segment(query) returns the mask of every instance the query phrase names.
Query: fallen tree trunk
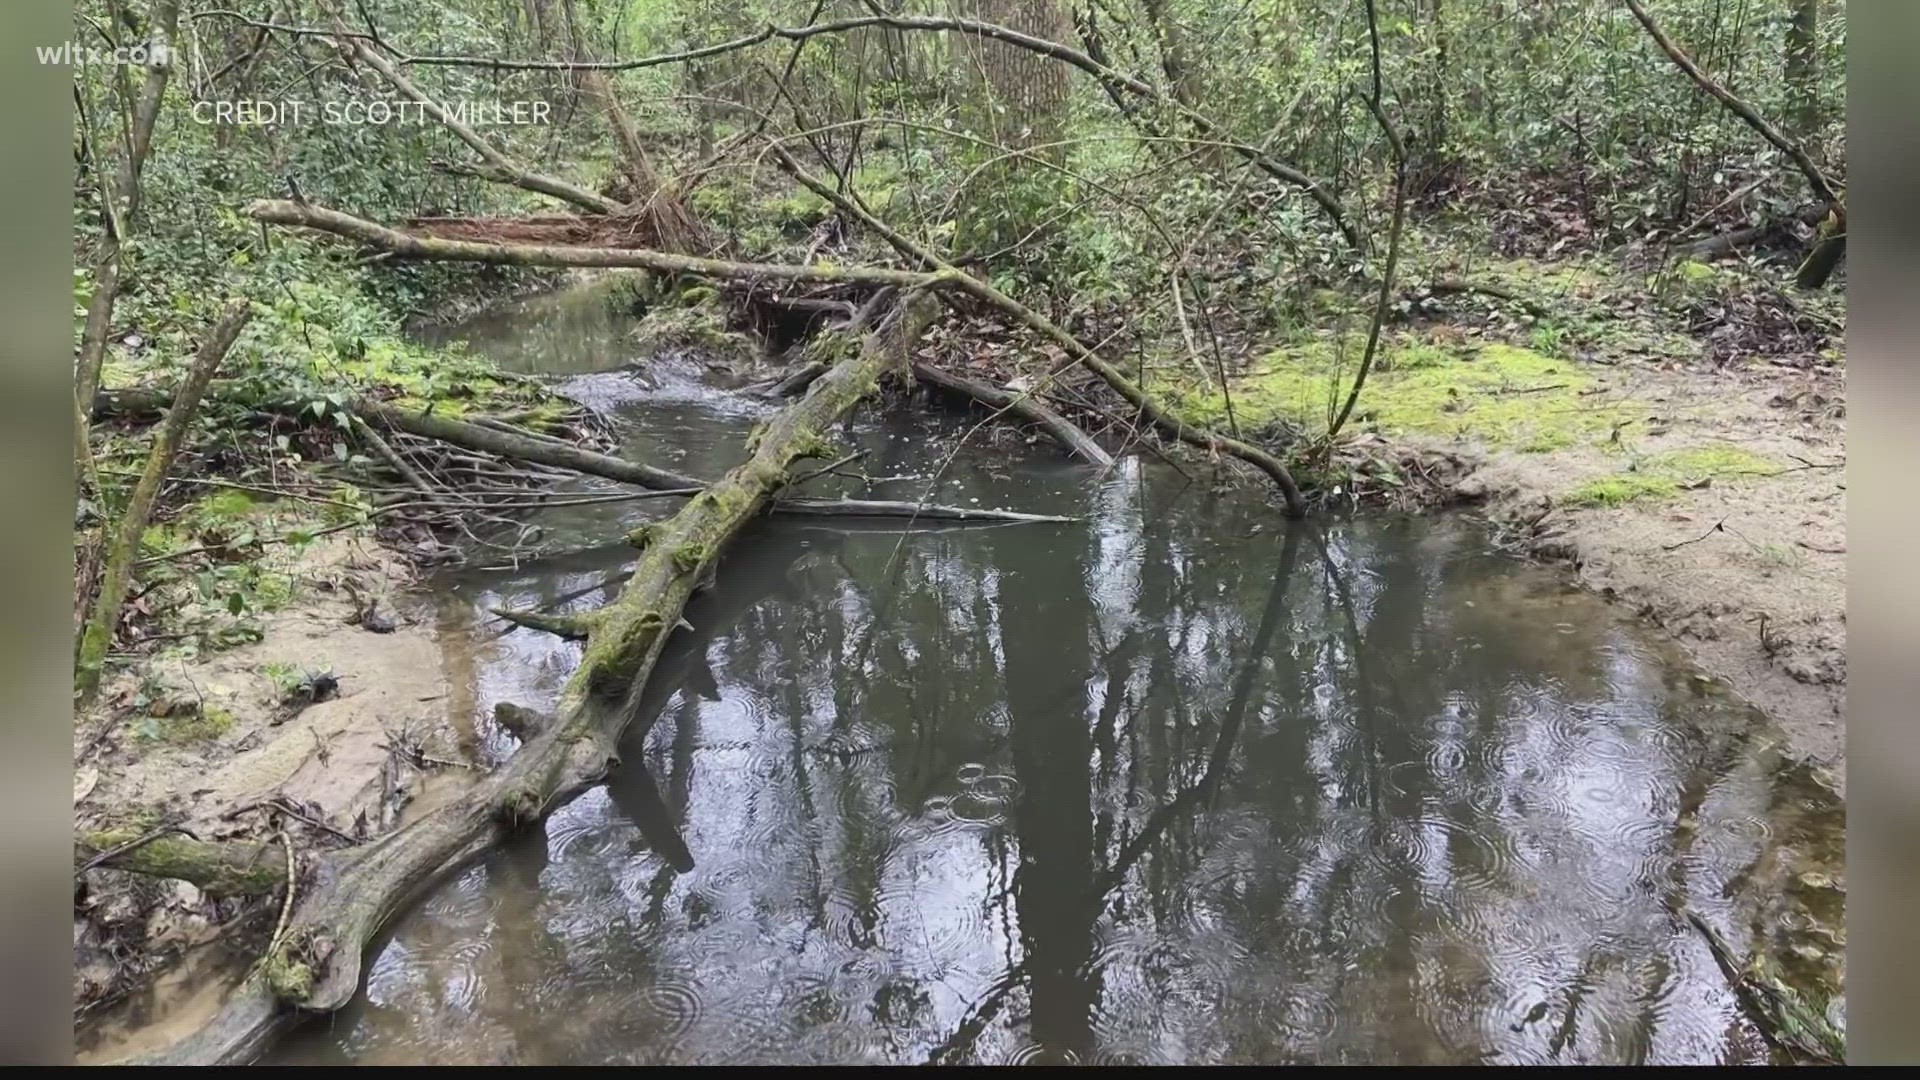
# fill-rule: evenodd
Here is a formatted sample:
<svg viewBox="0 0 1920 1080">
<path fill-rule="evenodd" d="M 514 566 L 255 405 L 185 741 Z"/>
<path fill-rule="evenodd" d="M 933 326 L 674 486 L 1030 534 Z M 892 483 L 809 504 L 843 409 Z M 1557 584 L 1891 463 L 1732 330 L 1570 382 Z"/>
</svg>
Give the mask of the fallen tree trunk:
<svg viewBox="0 0 1920 1080">
<path fill-rule="evenodd" d="M 1829 207 L 1816 203 L 1793 215 L 1711 236 L 1679 248 L 1682 258 L 1708 259 L 1729 253 L 1741 247 L 1766 241 L 1796 224 L 1816 225 L 1828 215 Z"/>
<path fill-rule="evenodd" d="M 914 362 L 913 373 L 920 381 L 944 391 L 976 400 L 987 406 L 1036 425 L 1054 441 L 1089 462 L 1104 467 L 1112 466 L 1113 458 L 1082 430 L 1030 396 L 1022 396 L 924 363 Z"/>
<path fill-rule="evenodd" d="M 302 1013 L 328 1013 L 350 1002 L 360 986 L 366 952 L 376 933 L 425 886 L 517 830 L 533 824 L 600 780 L 618 761 L 617 748 L 636 701 L 697 584 L 738 530 L 772 504 L 796 460 L 826 452 L 824 432 L 876 389 L 882 376 L 906 371 L 908 344 L 931 317 L 935 304 L 925 293 L 912 293 L 893 322 L 870 335 L 860 348 L 819 380 L 808 394 L 774 418 L 755 441 L 749 458 L 668 519 L 652 527 L 634 572 L 619 596 L 606 606 L 581 618 L 589 636 L 579 665 L 564 689 L 553 722 L 540 725 L 502 766 L 458 799 L 367 845 L 322 856 L 277 945 L 206 1026 L 145 1063 L 199 1065 L 244 1063 L 257 1056 L 274 1034 Z"/>
<path fill-rule="evenodd" d="M 247 206 L 246 214 L 262 222 L 331 232 L 401 258 L 506 265 L 587 268 L 639 268 L 725 280 L 777 280 L 897 286 L 908 289 L 942 285 L 944 275 L 867 267 L 749 263 L 664 253 L 645 249 L 502 244 L 423 237 L 395 230 L 334 210 L 286 200 L 259 200 Z"/>
</svg>

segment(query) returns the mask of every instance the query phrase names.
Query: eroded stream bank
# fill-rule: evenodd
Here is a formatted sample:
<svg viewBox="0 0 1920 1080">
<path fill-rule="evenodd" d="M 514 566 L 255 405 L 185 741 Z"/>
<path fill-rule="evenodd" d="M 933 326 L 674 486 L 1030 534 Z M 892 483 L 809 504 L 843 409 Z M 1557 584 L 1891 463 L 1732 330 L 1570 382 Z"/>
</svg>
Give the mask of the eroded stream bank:
<svg viewBox="0 0 1920 1080">
<path fill-rule="evenodd" d="M 942 530 L 768 518 L 740 539 L 657 671 L 613 780 L 450 882 L 394 926 L 353 1006 L 302 1031 L 274 1053 L 278 1061 L 640 1063 L 1076 1060 L 1086 1062 L 1747 1062 L 1767 1054 L 1682 906 L 1785 964 L 1793 986 L 1832 993 L 1840 982 L 1841 806 L 1782 752 L 1778 731 L 1620 613 L 1548 572 L 1489 554 L 1482 533 L 1460 519 L 1383 516 L 1290 529 L 1255 490 L 1214 491 L 1138 457 L 1105 475 L 1035 446 L 952 449 L 968 424 L 868 414 L 843 435 L 880 498 L 914 498 L 940 472 L 939 501 L 1079 516 L 1075 525 Z M 537 368 L 580 371 L 567 393 L 617 412 L 633 455 L 704 476 L 722 472 L 768 404 L 669 354 L 620 371 L 635 356 L 619 319 L 544 319 L 537 304 L 474 343 Z M 627 552 L 611 545 L 520 567 L 446 572 L 433 583 L 455 623 L 494 606 L 584 609 L 609 597 Z M 481 758 L 511 752 L 492 705 L 550 706 L 578 646 L 491 620 L 481 626 L 470 689 Z M 632 502 L 551 510 L 541 517 L 553 547 L 600 544 L 662 509 Z"/>
</svg>

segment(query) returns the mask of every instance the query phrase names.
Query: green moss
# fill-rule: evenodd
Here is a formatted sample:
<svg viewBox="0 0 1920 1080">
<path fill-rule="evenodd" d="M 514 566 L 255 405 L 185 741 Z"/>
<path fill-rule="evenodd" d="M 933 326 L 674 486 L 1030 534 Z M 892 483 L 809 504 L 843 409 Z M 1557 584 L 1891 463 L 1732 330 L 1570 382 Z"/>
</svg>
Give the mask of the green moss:
<svg viewBox="0 0 1920 1080">
<path fill-rule="evenodd" d="M 294 580 L 290 575 L 264 570 L 259 573 L 252 596 L 252 605 L 263 610 L 275 610 L 282 607 L 292 599 L 294 588 Z"/>
<path fill-rule="evenodd" d="M 1607 435 L 1615 419 L 1625 415 L 1619 405 L 1596 406 L 1581 395 L 1595 382 L 1573 364 L 1527 349 L 1497 343 L 1461 351 L 1403 334 L 1384 342 L 1349 426 L 1392 434 L 1415 434 L 1535 452 L 1557 449 Z M 1332 341 L 1313 340 L 1269 354 L 1253 376 L 1237 381 L 1233 389 L 1235 416 L 1243 427 L 1258 429 L 1280 420 L 1310 433 L 1324 429 L 1349 390 L 1360 359 L 1360 343 L 1354 340 L 1343 356 Z M 1195 422 L 1218 423 L 1225 421 L 1225 399 L 1189 384 L 1173 391 L 1176 402 Z"/>
<path fill-rule="evenodd" d="M 687 543 L 673 551 L 672 560 L 676 568 L 683 573 L 690 572 L 698 568 L 708 557 L 710 552 L 707 546 L 699 543 Z"/>
<path fill-rule="evenodd" d="M 213 897 L 268 894 L 278 889 L 283 879 L 284 862 L 264 850 L 257 858 L 237 859 L 229 856 L 223 848 L 183 836 L 167 835 L 145 841 L 122 856 L 118 863 L 149 875 L 191 881 Z M 85 846 L 98 853 L 120 848 L 143 838 L 162 823 L 159 812 L 145 808 L 122 825 L 86 833 L 80 838 Z"/>
<path fill-rule="evenodd" d="M 233 518 L 244 517 L 259 505 L 249 492 L 237 490 L 221 490 L 207 497 L 199 503 L 198 514 L 210 518 Z"/>
<path fill-rule="evenodd" d="M 498 817 L 510 827 L 517 827 L 522 824 L 538 820 L 543 802 L 539 792 L 524 786 L 515 788 L 503 795 L 498 805 Z"/>
<path fill-rule="evenodd" d="M 291 956 L 291 949 L 284 947 L 264 959 L 261 966 L 261 972 L 270 991 L 281 1001 L 297 1004 L 304 1002 L 310 997 L 314 986 L 314 973 L 310 965 Z"/>
<path fill-rule="evenodd" d="M 186 744 L 216 740 L 231 730 L 236 720 L 229 710 L 216 704 L 204 703 L 197 710 L 180 713 L 157 719 L 157 734 L 160 741 L 172 744 Z"/>
<path fill-rule="evenodd" d="M 1719 271 L 1709 264 L 1690 259 L 1678 263 L 1674 268 L 1675 277 L 1681 282 L 1690 286 L 1698 286 L 1713 282 L 1719 275 Z"/>
<path fill-rule="evenodd" d="M 725 308 L 718 304 L 700 303 L 654 308 L 634 332 L 640 352 L 651 353 L 676 348 L 695 348 L 726 358 L 751 358 L 756 348 L 748 337 L 727 328 Z"/>
<path fill-rule="evenodd" d="M 1563 500 L 1566 505 L 1592 507 L 1615 507 L 1644 498 L 1667 498 L 1677 493 L 1679 486 L 1677 482 L 1667 477 L 1638 473 L 1625 473 L 1588 482 L 1567 493 Z"/>
<path fill-rule="evenodd" d="M 1739 476 L 1768 476 L 1781 472 L 1780 466 L 1765 457 L 1728 443 L 1710 443 L 1649 457 L 1630 470 L 1583 484 L 1567 493 L 1562 501 L 1575 506 L 1613 507 L 1637 500 L 1670 498 L 1685 488 L 1709 480 Z"/>
<path fill-rule="evenodd" d="M 1711 443 L 1657 456 L 1643 466 L 1688 480 L 1745 475 L 1769 476 L 1779 473 L 1783 468 L 1770 459 L 1729 443 Z"/>
<path fill-rule="evenodd" d="M 141 543 L 142 554 L 149 556 L 161 556 L 188 546 L 188 541 L 175 529 L 166 525 L 149 526 L 142 534 Z"/>
<path fill-rule="evenodd" d="M 825 199 L 809 190 L 799 189 L 791 194 L 773 201 L 768 208 L 772 216 L 782 227 L 790 230 L 809 229 L 826 219 L 832 209 L 831 204 Z"/>
<path fill-rule="evenodd" d="M 147 714 L 139 719 L 135 733 L 145 742 L 172 745 L 188 745 L 216 740 L 231 731 L 236 721 L 231 711 L 220 705 L 195 698 L 182 697 L 162 690 L 151 691 L 153 698 L 146 706 Z"/>
</svg>

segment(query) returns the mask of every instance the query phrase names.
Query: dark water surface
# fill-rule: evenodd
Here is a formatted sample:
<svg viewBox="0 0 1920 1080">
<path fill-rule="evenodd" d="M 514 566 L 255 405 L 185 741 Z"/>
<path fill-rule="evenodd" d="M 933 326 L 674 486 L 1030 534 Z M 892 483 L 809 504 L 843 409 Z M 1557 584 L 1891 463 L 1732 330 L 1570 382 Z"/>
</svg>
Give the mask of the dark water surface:
<svg viewBox="0 0 1920 1080">
<path fill-rule="evenodd" d="M 1755 1062 L 1766 1055 L 1701 937 L 1674 910 L 1699 910 L 1742 950 L 1761 940 L 1808 986 L 1836 971 L 1840 898 L 1810 866 L 1837 873 L 1842 811 L 1829 794 L 1779 757 L 1768 724 L 1599 601 L 1501 556 L 1465 521 L 1380 516 L 1292 527 L 1253 489 L 1213 492 L 1156 462 L 1131 459 L 1104 476 L 1049 448 L 965 447 L 944 471 L 937 500 L 1081 516 L 1075 525 L 937 529 L 774 517 L 736 542 L 655 673 L 612 781 L 557 811 L 540 830 L 459 873 L 392 929 L 354 1006 L 302 1030 L 274 1054 L 284 1063 L 1425 1062 Z M 477 346 L 549 371 L 590 370 L 570 391 L 619 412 L 635 455 L 707 476 L 724 471 L 766 404 L 708 386 L 697 366 L 665 358 L 619 373 L 622 326 L 550 319 L 537 307 L 465 329 Z M 626 553 L 616 544 L 565 559 L 445 577 L 452 619 L 478 640 L 479 754 L 505 756 L 514 742 L 490 722 L 492 704 L 551 705 L 579 646 L 484 618 L 486 605 L 586 608 L 611 596 Z M 867 414 L 841 438 L 869 452 L 872 498 L 918 498 L 965 424 Z M 646 502 L 550 511 L 550 542 L 594 543 L 670 506 Z"/>
</svg>

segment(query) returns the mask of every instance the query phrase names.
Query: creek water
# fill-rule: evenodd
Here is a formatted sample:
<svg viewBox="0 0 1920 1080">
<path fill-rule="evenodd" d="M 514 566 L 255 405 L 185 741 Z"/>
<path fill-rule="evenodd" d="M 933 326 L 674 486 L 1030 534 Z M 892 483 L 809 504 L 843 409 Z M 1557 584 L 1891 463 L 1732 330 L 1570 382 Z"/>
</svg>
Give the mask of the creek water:
<svg viewBox="0 0 1920 1080">
<path fill-rule="evenodd" d="M 1768 1055 L 1702 937 L 1678 912 L 1697 911 L 1736 944 L 1776 954 L 1793 984 L 1834 995 L 1839 969 L 1841 805 L 1780 751 L 1771 727 L 1618 612 L 1546 572 L 1500 556 L 1468 521 L 1381 515 L 1289 525 L 1256 485 L 1215 489 L 1155 460 L 1132 457 L 1105 474 L 955 417 L 864 412 L 840 434 L 874 483 L 819 479 L 808 487 L 913 500 L 937 477 L 933 500 L 1077 516 L 1073 524 L 938 528 L 773 516 L 748 527 L 690 609 L 641 702 L 613 779 L 562 808 L 539 829 L 456 874 L 389 930 L 354 1005 L 300 1030 L 273 1052 L 278 1063 L 1285 1063 L 1757 1062 Z M 685 359 L 632 356 L 625 320 L 579 300 L 528 303 L 449 331 L 518 369 L 566 375 L 565 392 L 615 413 L 631 455 L 711 477 L 737 461 L 750 427 L 774 408 Z M 491 605 L 583 610 L 612 596 L 627 555 L 617 541 L 564 558 L 441 576 L 448 623 L 474 640 L 475 753 L 500 758 L 515 745 L 490 719 L 494 702 L 550 706 L 580 646 L 485 617 Z M 659 500 L 555 509 L 541 516 L 548 543 L 592 546 L 672 507 Z"/>
</svg>

